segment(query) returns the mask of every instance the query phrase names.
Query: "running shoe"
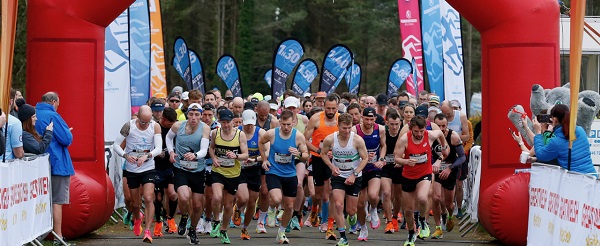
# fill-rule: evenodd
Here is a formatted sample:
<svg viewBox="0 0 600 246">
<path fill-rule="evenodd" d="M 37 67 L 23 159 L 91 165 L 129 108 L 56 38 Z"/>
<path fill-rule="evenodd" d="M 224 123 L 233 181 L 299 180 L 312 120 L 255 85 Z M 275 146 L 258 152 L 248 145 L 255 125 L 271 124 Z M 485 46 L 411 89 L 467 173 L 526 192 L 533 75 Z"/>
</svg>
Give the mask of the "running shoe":
<svg viewBox="0 0 600 246">
<path fill-rule="evenodd" d="M 285 229 L 285 233 L 290 233 L 292 230 L 291 223 L 291 219 L 289 224 L 288 222 L 288 224 Z"/>
<path fill-rule="evenodd" d="M 364 227 L 360 232 L 359 236 L 358 237 L 358 241 L 367 241 L 368 239 L 368 230 L 366 226 L 365 225 L 365 229 Z"/>
<path fill-rule="evenodd" d="M 447 229 L 446 224 L 448 220 L 447 221 L 446 215 L 442 215 L 441 218 L 441 227 L 442 231 L 446 231 Z"/>
<path fill-rule="evenodd" d="M 219 232 L 219 237 L 222 244 L 229 244 L 231 243 L 226 231 L 224 232 Z"/>
<path fill-rule="evenodd" d="M 163 225 L 162 221 L 159 221 L 155 222 L 154 232 L 153 237 L 157 238 L 159 237 L 163 237 L 162 228 Z"/>
<path fill-rule="evenodd" d="M 456 218 L 461 219 L 465 216 L 464 215 L 462 209 L 458 209 L 458 214 L 457 212 Z"/>
<path fill-rule="evenodd" d="M 250 236 L 246 228 L 242 228 L 241 233 L 241 239 L 244 240 L 250 240 L 251 237 Z"/>
<path fill-rule="evenodd" d="M 134 226 L 133 231 L 135 236 L 140 236 L 142 232 L 142 219 L 144 218 L 139 218 L 141 219 L 134 219 Z"/>
<path fill-rule="evenodd" d="M 178 231 L 177 229 L 178 229 L 176 224 L 174 218 L 170 218 L 172 219 L 167 219 L 168 231 L 166 231 L 170 234 L 172 234 Z"/>
<path fill-rule="evenodd" d="M 351 234 L 357 234 L 357 229 L 358 225 L 356 223 L 354 226 L 350 226 L 348 230 L 348 233 Z"/>
<path fill-rule="evenodd" d="M 187 237 L 190 241 L 190 244 L 198 244 L 199 242 L 198 238 L 197 237 L 196 230 L 195 232 L 194 228 L 189 228 Z"/>
<path fill-rule="evenodd" d="M 337 238 L 334 232 L 332 231 L 334 230 L 329 229 L 331 230 L 327 230 L 326 232 L 325 239 L 330 240 L 335 240 L 333 241 L 337 240 Z"/>
<path fill-rule="evenodd" d="M 371 219 L 370 224 L 372 229 L 378 229 L 380 226 L 380 220 L 377 211 L 376 207 L 375 209 L 371 209 Z"/>
<path fill-rule="evenodd" d="M 427 222 L 425 222 L 421 225 L 421 229 L 420 229 L 418 238 L 420 239 L 424 239 L 430 236 L 430 230 L 429 226 Z"/>
<path fill-rule="evenodd" d="M 277 217 L 277 221 L 281 221 L 283 214 L 284 210 L 283 209 L 279 209 L 281 210 L 278 210 Z"/>
<path fill-rule="evenodd" d="M 309 220 L 310 218 L 310 223 L 312 227 L 317 227 L 319 224 L 318 216 L 316 212 L 317 211 L 311 211 L 310 217 Z"/>
<path fill-rule="evenodd" d="M 276 239 L 276 241 L 280 244 L 289 244 L 289 239 L 286 237 L 285 232 L 278 232 Z"/>
<path fill-rule="evenodd" d="M 143 242 L 148 243 L 152 244 L 150 243 L 152 243 L 152 238 L 150 232 L 150 230 L 145 230 L 143 241 Z"/>
<path fill-rule="evenodd" d="M 259 211 L 261 211 L 257 208 L 255 213 L 253 217 L 253 220 L 258 220 L 259 216 Z"/>
<path fill-rule="evenodd" d="M 296 217 L 292 217 L 290 224 L 291 224 L 291 229 L 294 230 L 301 230 L 301 227 L 299 218 Z"/>
<path fill-rule="evenodd" d="M 211 237 L 216 238 L 220 236 L 220 223 L 216 223 L 212 225 L 212 228 L 210 234 Z"/>
<path fill-rule="evenodd" d="M 262 221 L 258 221 L 260 222 L 257 222 L 256 233 L 260 234 L 264 234 L 268 232 L 267 231 L 263 222 Z"/>
<path fill-rule="evenodd" d="M 412 237 L 409 233 L 409 235 L 407 239 L 404 244 L 404 246 L 414 246 L 415 244 L 416 238 L 416 234 L 412 234 Z"/>
<path fill-rule="evenodd" d="M 232 220 L 234 225 L 236 226 L 240 226 L 241 224 L 242 218 L 241 220 L 241 215 L 240 211 L 236 209 L 234 212 L 234 214 Z"/>
<path fill-rule="evenodd" d="M 340 238 L 340 239 L 336 245 L 337 246 L 349 246 L 349 243 L 347 239 L 345 238 Z"/>
<path fill-rule="evenodd" d="M 305 227 L 312 227 L 312 225 L 310 221 L 310 220 L 311 219 L 309 215 L 308 217 L 303 224 Z"/>
<path fill-rule="evenodd" d="M 196 233 L 200 234 L 204 234 L 204 225 L 205 221 L 204 218 L 201 218 L 196 228 Z"/>
<path fill-rule="evenodd" d="M 446 230 L 447 232 L 451 232 L 453 229 L 455 225 L 453 220 L 453 216 L 449 216 L 447 220 L 445 226 L 446 224 Z"/>
<path fill-rule="evenodd" d="M 275 227 L 277 214 L 275 210 L 270 209 L 268 210 L 267 219 L 267 226 L 272 228 Z"/>
<path fill-rule="evenodd" d="M 123 222 L 126 227 L 132 225 L 132 219 L 131 221 L 132 214 L 131 212 L 127 212 L 125 216 L 124 217 Z"/>
<path fill-rule="evenodd" d="M 230 228 L 236 228 L 237 227 L 232 220 L 230 220 L 229 227 Z"/>
<path fill-rule="evenodd" d="M 392 220 L 393 228 L 395 232 L 399 232 L 399 227 L 398 220 L 397 218 L 393 218 Z"/>
<path fill-rule="evenodd" d="M 188 215 L 182 215 L 179 223 L 177 233 L 178 231 L 178 235 L 185 235 L 186 233 L 187 224 L 188 220 Z"/>
<path fill-rule="evenodd" d="M 319 230 L 321 233 L 325 233 L 328 229 L 328 223 L 322 223 L 319 228 Z"/>
<path fill-rule="evenodd" d="M 204 234 L 210 234 L 210 233 L 212 229 L 212 225 L 210 221 L 205 221 L 203 225 L 204 227 Z"/>
<path fill-rule="evenodd" d="M 387 234 L 392 234 L 394 232 L 394 228 L 393 221 L 388 221 L 390 222 L 387 222 L 384 232 Z"/>
<path fill-rule="evenodd" d="M 400 229 L 402 229 L 402 230 L 406 229 L 406 220 L 403 220 L 402 225 L 401 223 Z"/>
<path fill-rule="evenodd" d="M 435 231 L 431 236 L 432 239 L 442 239 L 443 237 L 443 232 L 441 228 L 441 226 L 437 226 Z"/>
</svg>

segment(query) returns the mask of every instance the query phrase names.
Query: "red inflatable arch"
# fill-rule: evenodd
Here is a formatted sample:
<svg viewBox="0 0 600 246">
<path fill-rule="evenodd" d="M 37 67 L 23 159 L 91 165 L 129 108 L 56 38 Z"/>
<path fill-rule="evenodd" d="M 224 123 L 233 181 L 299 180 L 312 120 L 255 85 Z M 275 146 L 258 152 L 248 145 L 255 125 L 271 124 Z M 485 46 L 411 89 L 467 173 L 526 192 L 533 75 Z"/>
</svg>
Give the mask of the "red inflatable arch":
<svg viewBox="0 0 600 246">
<path fill-rule="evenodd" d="M 557 0 L 530 0 L 526 1 L 516 0 L 490 1 L 470 0 L 446 0 L 481 33 L 483 121 L 482 140 L 482 168 L 479 211 L 481 224 L 495 237 L 501 241 L 510 245 L 526 245 L 527 216 L 515 216 L 516 214 L 527 215 L 528 209 L 528 196 L 521 195 L 528 190 L 528 183 L 520 179 L 511 178 L 516 168 L 527 168 L 518 163 L 519 150 L 506 130 L 511 124 L 507 117 L 508 109 L 515 104 L 528 105 L 532 86 L 537 83 L 546 88 L 552 88 L 559 85 L 559 8 Z M 510 226 L 494 226 L 501 222 L 497 218 L 510 221 Z M 492 214 L 498 217 L 487 216 Z"/>
<path fill-rule="evenodd" d="M 91 232 L 101 227 L 109 218 L 114 208 L 114 190 L 104 168 L 103 110 L 104 82 L 104 43 L 105 27 L 129 6 L 134 0 L 105 0 L 99 1 L 65 0 L 29 0 L 27 6 L 28 15 L 27 28 L 27 97 L 31 104 L 39 101 L 44 92 L 55 91 L 59 94 L 61 102 L 58 111 L 73 130 L 74 142 L 69 148 L 76 172 L 71 181 L 71 205 L 63 207 L 63 235 L 67 238 L 74 238 Z"/>
</svg>

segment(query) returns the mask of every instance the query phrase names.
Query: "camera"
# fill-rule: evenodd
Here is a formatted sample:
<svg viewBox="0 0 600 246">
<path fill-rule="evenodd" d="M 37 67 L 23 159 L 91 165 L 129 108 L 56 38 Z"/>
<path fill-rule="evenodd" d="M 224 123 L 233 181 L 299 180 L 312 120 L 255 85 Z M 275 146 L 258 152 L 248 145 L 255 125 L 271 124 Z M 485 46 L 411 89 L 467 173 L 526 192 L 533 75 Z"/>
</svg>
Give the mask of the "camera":
<svg viewBox="0 0 600 246">
<path fill-rule="evenodd" d="M 550 123 L 550 118 L 551 118 L 549 114 L 539 114 L 541 115 L 537 115 L 537 121 L 541 123 Z"/>
</svg>

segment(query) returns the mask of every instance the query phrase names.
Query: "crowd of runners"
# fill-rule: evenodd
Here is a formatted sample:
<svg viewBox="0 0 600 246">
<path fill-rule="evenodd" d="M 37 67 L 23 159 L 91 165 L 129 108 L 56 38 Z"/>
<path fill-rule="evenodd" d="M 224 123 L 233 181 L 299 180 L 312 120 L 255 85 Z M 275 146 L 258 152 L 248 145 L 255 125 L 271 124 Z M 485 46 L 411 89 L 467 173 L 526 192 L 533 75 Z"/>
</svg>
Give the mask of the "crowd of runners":
<svg viewBox="0 0 600 246">
<path fill-rule="evenodd" d="M 226 244 L 231 243 L 228 232 L 235 229 L 243 240 L 251 240 L 250 221 L 257 220 L 254 233 L 267 233 L 267 229 L 272 230 L 278 243 L 289 244 L 286 233 L 297 233 L 312 227 L 325 234 L 324 239 L 338 241 L 336 245 L 349 245 L 347 234 L 358 234 L 358 241 L 368 241 L 370 230 L 384 230 L 388 235 L 406 230 L 408 235 L 404 245 L 414 245 L 417 239 L 439 239 L 453 230 L 456 218 L 462 217 L 463 182 L 467 177 L 467 154 L 473 143 L 473 129 L 457 101 L 440 101 L 439 96 L 423 91 L 414 96 L 404 92 L 371 96 L 367 95 L 312 93 L 298 95 L 288 90 L 278 99 L 256 93 L 245 98 L 233 97 L 228 90 L 223 98 L 219 90 L 211 90 L 204 94 L 197 90 L 185 91 L 176 86 L 168 97 L 159 93 L 149 100 L 123 127 L 113 146 L 115 153 L 124 158 L 123 168 L 124 188 L 127 210 L 124 222 L 146 243 L 166 233 L 185 235 L 192 244 L 198 244 L 200 234 L 208 234 Z M 429 225 L 429 216 L 433 216 L 434 225 Z M 180 212 L 179 222 L 174 216 Z"/>
</svg>

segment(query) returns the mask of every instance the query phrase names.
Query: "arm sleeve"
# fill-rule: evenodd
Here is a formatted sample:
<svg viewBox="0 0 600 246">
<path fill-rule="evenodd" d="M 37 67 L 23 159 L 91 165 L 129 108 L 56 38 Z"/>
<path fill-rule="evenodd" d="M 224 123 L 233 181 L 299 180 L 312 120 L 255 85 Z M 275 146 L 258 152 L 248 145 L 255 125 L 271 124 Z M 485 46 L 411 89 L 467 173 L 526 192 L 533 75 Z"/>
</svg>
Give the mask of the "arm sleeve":
<svg viewBox="0 0 600 246">
<path fill-rule="evenodd" d="M 209 143 L 209 139 L 207 138 L 202 138 L 201 141 L 200 145 L 200 149 L 196 154 L 196 155 L 198 159 L 202 159 L 202 158 L 206 157 L 207 151 L 208 153 Z"/>
<path fill-rule="evenodd" d="M 53 117 L 54 127 L 54 137 L 57 141 L 57 142 L 63 146 L 69 146 L 72 142 L 72 134 L 68 126 L 64 120 L 59 116 L 55 117 Z"/>
<path fill-rule="evenodd" d="M 457 146 L 456 147 L 456 152 L 458 157 L 454 162 L 452 165 L 452 168 L 457 168 L 461 166 L 466 160 L 466 156 L 465 154 L 463 145 L 459 145 Z"/>
<path fill-rule="evenodd" d="M 166 147 L 169 153 L 172 151 L 174 151 L 174 147 L 173 140 L 176 136 L 176 135 L 172 130 L 168 130 L 170 131 L 168 132 L 165 139 L 166 143 Z"/>
<path fill-rule="evenodd" d="M 557 149 L 559 149 L 556 142 L 561 140 L 555 137 L 550 139 L 549 138 L 548 144 L 544 145 L 543 135 L 541 134 L 537 134 L 534 138 L 534 142 L 535 152 L 536 156 L 539 161 L 546 162 L 557 158 L 558 157 L 558 153 Z"/>
<path fill-rule="evenodd" d="M 162 139 L 161 134 L 155 134 L 154 137 L 154 144 L 155 148 L 149 153 L 153 156 L 151 157 L 155 157 L 161 154 L 162 152 Z"/>
<path fill-rule="evenodd" d="M 38 154 L 45 153 L 50 144 L 53 135 L 53 131 L 47 130 L 45 130 L 44 134 L 40 142 L 39 143 L 39 147 L 40 153 Z"/>
<path fill-rule="evenodd" d="M 123 149 L 121 147 L 122 142 L 125 140 L 125 137 L 119 134 L 115 140 L 113 144 L 113 149 L 116 153 L 119 156 L 123 157 L 125 153 Z"/>
</svg>

